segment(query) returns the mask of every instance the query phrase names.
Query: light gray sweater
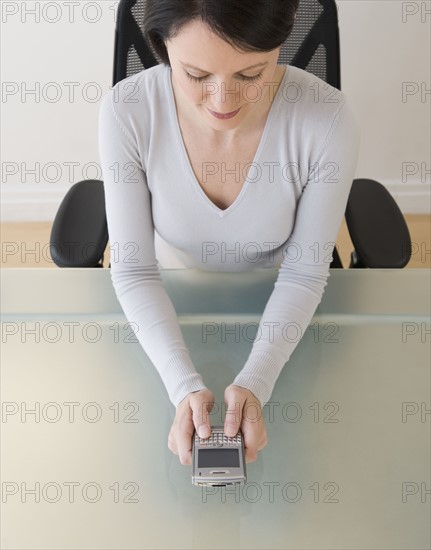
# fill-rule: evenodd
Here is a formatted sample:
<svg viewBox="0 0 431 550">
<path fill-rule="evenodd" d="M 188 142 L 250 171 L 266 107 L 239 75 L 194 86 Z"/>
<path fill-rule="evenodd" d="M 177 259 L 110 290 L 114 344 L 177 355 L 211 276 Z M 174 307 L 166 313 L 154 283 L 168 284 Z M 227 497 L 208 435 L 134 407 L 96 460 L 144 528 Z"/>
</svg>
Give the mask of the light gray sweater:
<svg viewBox="0 0 431 550">
<path fill-rule="evenodd" d="M 221 210 L 208 198 L 194 175 L 181 133 L 173 93 L 170 67 L 160 64 L 122 80 L 103 97 L 99 113 L 99 150 L 104 184 L 106 209 L 111 252 L 111 278 L 118 299 L 129 322 L 134 324 L 136 336 L 161 377 L 172 403 L 176 406 L 189 393 L 206 387 L 200 374 L 196 371 L 185 343 L 172 302 L 163 285 L 159 268 L 195 268 L 204 270 L 239 272 L 256 268 L 279 268 L 277 279 L 263 313 L 254 343 L 246 363 L 233 381 L 225 381 L 251 390 L 263 405 L 269 400 L 277 378 L 309 325 L 326 287 L 333 248 L 341 225 L 357 164 L 361 133 L 358 121 L 344 94 L 308 72 L 289 65 L 272 103 L 260 143 L 240 194 L 229 208 Z M 204 170 L 219 170 L 222 178 L 222 167 L 208 165 Z"/>
</svg>

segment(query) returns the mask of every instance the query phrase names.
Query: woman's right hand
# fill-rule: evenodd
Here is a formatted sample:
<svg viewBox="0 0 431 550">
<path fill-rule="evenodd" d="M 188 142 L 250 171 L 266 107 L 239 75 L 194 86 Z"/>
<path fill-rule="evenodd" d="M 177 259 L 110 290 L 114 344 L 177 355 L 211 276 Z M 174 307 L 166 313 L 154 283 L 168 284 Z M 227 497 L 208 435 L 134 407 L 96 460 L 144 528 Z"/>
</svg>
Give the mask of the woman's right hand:
<svg viewBox="0 0 431 550">
<path fill-rule="evenodd" d="M 200 438 L 205 438 L 210 436 L 211 428 L 209 413 L 212 409 L 214 404 L 214 394 L 208 389 L 203 389 L 196 392 L 191 392 L 177 405 L 175 418 L 168 437 L 168 447 L 174 454 L 179 455 L 180 462 L 184 465 L 192 464 L 192 439 L 195 428 Z"/>
</svg>

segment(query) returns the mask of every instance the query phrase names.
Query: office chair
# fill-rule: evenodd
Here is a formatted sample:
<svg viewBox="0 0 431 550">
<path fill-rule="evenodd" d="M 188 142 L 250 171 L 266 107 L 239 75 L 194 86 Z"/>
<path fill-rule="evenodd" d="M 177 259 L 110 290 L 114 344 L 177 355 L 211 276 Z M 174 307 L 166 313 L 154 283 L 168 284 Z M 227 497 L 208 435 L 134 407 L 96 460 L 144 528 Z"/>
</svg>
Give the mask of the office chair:
<svg viewBox="0 0 431 550">
<path fill-rule="evenodd" d="M 373 179 L 354 179 L 345 212 L 347 226 L 354 248 L 351 254 L 350 268 L 404 268 L 411 258 L 411 241 L 408 227 L 396 202 L 384 186 Z M 85 180 L 75 184 L 69 189 L 60 206 L 53 223 L 50 239 L 50 251 L 53 261 L 60 267 L 103 267 L 104 253 L 109 240 L 104 200 L 103 182 L 99 180 Z M 336 0 L 300 0 L 296 20 L 291 34 L 281 48 L 278 63 L 292 65 L 312 73 L 337 89 L 341 90 L 339 33 Z M 159 64 L 156 54 L 151 45 L 146 43 L 143 33 L 143 28 L 146 0 L 119 0 L 115 37 L 113 76 L 113 86 L 131 75 Z M 343 268 L 337 249 L 334 247 L 330 268 Z"/>
</svg>

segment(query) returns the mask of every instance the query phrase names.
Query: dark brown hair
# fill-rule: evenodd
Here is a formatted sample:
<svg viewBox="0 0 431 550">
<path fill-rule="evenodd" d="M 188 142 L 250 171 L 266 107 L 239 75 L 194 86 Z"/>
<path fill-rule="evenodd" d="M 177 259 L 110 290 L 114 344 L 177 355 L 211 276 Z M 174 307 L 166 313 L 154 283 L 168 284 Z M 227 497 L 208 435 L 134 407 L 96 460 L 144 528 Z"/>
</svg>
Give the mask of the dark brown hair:
<svg viewBox="0 0 431 550">
<path fill-rule="evenodd" d="M 165 42 L 178 35 L 182 27 L 193 21 L 201 20 L 217 35 L 236 49 L 243 52 L 269 52 L 279 47 L 285 42 L 292 31 L 295 17 L 299 4 L 299 0 L 147 0 L 143 25 L 144 37 L 150 47 L 163 64 L 170 66 L 169 58 Z"/>
</svg>

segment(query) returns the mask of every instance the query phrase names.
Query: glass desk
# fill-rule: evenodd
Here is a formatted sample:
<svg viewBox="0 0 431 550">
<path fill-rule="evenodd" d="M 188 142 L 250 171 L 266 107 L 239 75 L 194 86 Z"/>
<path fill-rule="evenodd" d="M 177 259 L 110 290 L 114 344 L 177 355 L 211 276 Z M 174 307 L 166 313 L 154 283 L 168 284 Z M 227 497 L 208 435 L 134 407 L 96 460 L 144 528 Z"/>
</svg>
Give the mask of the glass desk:
<svg viewBox="0 0 431 550">
<path fill-rule="evenodd" d="M 247 467 L 247 483 L 238 490 L 227 487 L 199 488 L 191 484 L 191 466 L 183 466 L 166 445 L 175 411 L 158 374 L 128 325 L 113 290 L 109 269 L 36 269 L 2 269 L 2 456 L 2 549 L 213 549 L 421 549 L 430 548 L 430 270 L 332 270 L 324 295 L 311 323 L 279 377 L 270 401 L 263 410 L 269 443 Z M 194 364 L 217 399 L 210 423 L 224 423 L 223 393 L 248 358 L 262 311 L 272 291 L 278 269 L 266 269 L 243 273 L 211 273 L 194 270 L 163 270 L 161 275 L 174 305 Z"/>
</svg>

